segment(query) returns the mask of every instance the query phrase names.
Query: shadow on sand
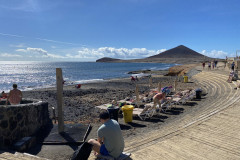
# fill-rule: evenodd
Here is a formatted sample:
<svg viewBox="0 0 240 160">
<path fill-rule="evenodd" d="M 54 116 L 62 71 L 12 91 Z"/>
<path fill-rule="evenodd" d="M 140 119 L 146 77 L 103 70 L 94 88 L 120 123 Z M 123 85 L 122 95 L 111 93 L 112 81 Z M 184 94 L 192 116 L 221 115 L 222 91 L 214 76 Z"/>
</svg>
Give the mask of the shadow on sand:
<svg viewBox="0 0 240 160">
<path fill-rule="evenodd" d="M 172 107 L 171 109 L 166 111 L 167 112 L 163 112 L 166 114 L 173 115 L 178 115 L 182 113 L 183 113 L 184 109 L 185 108 L 180 108 Z"/>
</svg>

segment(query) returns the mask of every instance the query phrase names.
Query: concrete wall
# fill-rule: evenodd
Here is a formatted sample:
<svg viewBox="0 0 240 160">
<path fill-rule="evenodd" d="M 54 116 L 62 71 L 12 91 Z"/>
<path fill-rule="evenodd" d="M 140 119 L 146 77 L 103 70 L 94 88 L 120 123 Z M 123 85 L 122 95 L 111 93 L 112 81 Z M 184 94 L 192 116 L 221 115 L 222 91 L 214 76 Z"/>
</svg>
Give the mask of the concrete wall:
<svg viewBox="0 0 240 160">
<path fill-rule="evenodd" d="M 23 99 L 22 104 L 16 105 L 4 105 L 4 101 L 0 103 L 0 148 L 5 149 L 3 148 L 8 148 L 16 141 L 24 137 L 33 135 L 34 134 L 41 128 L 45 126 L 49 121 L 49 117 L 48 104 L 49 103 L 36 100 L 31 100 Z"/>
</svg>

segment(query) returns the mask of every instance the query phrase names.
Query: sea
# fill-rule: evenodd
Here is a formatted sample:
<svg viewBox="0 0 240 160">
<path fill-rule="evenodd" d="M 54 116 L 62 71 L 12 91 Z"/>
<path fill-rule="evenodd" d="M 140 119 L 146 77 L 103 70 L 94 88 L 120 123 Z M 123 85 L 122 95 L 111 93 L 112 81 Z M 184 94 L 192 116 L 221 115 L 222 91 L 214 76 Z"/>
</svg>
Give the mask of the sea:
<svg viewBox="0 0 240 160">
<path fill-rule="evenodd" d="M 65 85 L 83 84 L 86 83 L 102 81 L 110 79 L 130 77 L 131 75 L 127 73 L 131 71 L 146 70 L 165 70 L 178 64 L 153 63 L 108 63 L 86 62 L 33 62 L 27 61 L 23 62 L 15 61 L 0 61 L 0 91 L 8 92 L 12 88 L 12 84 L 16 83 L 19 89 L 23 91 L 36 89 L 43 88 L 47 88 L 56 86 L 56 68 L 62 68 L 63 76 L 64 82 L 65 80 Z M 144 76 L 142 73 L 136 76 Z"/>
</svg>

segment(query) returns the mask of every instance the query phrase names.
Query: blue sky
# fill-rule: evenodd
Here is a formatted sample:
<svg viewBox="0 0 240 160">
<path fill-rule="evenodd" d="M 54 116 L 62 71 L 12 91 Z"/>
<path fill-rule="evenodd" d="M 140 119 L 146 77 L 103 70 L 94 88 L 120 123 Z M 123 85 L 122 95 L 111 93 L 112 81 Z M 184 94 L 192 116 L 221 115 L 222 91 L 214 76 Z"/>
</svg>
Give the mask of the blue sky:
<svg viewBox="0 0 240 160">
<path fill-rule="evenodd" d="M 184 45 L 198 52 L 211 57 L 225 58 L 225 56 L 236 56 L 236 50 L 240 50 L 240 12 L 239 8 L 240 4 L 240 0 L 133 0 L 30 0 L 0 0 L 0 61 L 21 60 L 56 61 L 92 61 L 104 57 L 109 57 L 125 59 L 142 58 L 157 54 L 168 49 L 174 48 L 179 45 Z"/>
</svg>

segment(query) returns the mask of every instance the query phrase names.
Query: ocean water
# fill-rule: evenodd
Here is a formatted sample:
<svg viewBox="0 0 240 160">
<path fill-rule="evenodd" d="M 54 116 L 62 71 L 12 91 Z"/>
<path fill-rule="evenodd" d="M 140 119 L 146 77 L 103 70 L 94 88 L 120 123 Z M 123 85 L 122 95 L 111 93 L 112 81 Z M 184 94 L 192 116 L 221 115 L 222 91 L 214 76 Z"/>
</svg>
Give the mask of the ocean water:
<svg viewBox="0 0 240 160">
<path fill-rule="evenodd" d="M 22 90 L 30 90 L 39 88 L 43 88 L 52 87 L 56 85 L 56 68 L 62 68 L 63 75 L 63 79 L 66 81 L 65 85 L 75 84 L 82 83 L 80 84 L 96 81 L 102 81 L 108 79 L 128 77 L 132 76 L 126 73 L 130 71 L 143 70 L 151 69 L 149 70 L 164 70 L 177 64 L 150 63 L 107 63 L 85 62 L 20 62 L 0 61 L 0 91 L 8 91 L 12 88 L 12 84 L 14 83 L 18 84 L 18 88 Z"/>
</svg>

